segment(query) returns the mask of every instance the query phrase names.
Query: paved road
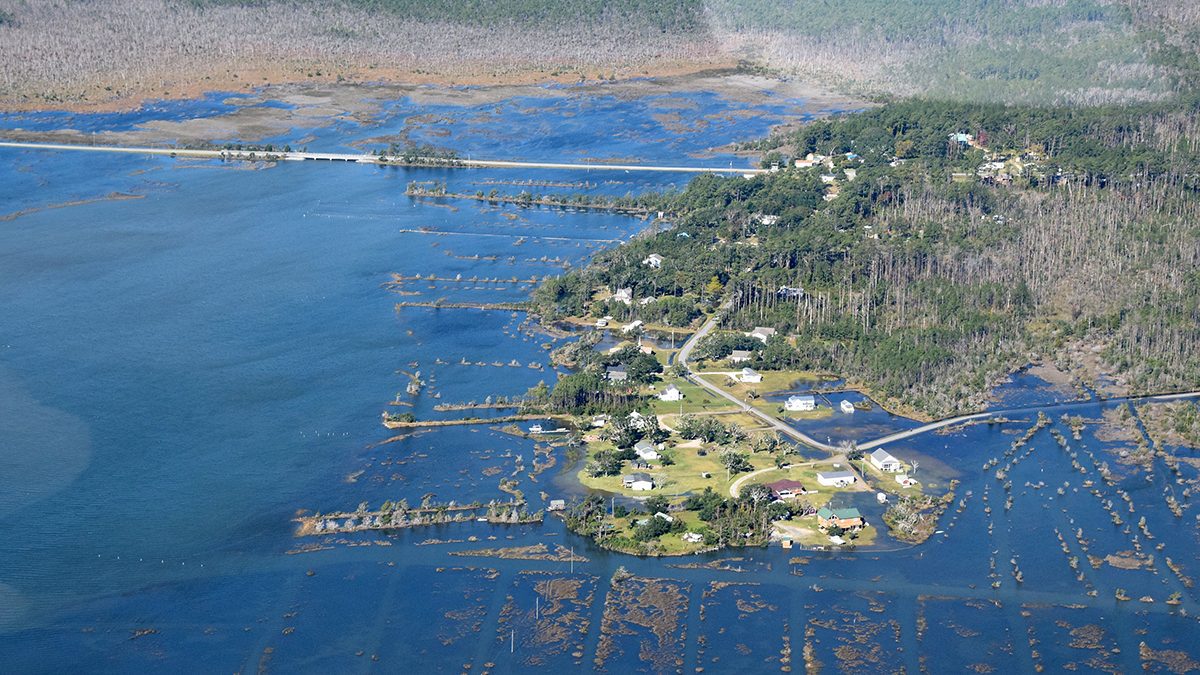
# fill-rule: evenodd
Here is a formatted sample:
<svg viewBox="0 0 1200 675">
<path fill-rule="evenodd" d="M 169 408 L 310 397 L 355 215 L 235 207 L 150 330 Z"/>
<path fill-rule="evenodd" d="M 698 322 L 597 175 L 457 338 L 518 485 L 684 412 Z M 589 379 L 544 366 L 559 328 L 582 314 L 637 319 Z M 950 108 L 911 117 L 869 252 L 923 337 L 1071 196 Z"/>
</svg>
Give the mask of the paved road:
<svg viewBox="0 0 1200 675">
<path fill-rule="evenodd" d="M 833 453 L 839 452 L 839 448 L 816 440 L 772 416 L 768 415 L 740 400 L 730 393 L 707 381 L 690 369 L 689 358 L 696 344 L 713 330 L 719 323 L 718 316 L 732 305 L 731 300 L 723 304 L 715 315 L 706 322 L 680 349 L 677 359 L 686 369 L 687 379 L 710 392 L 729 400 L 741 410 L 759 419 L 782 434 L 807 446 Z M 912 429 L 887 435 L 876 439 L 856 442 L 856 447 L 861 450 L 868 450 L 955 424 L 1004 416 L 1015 413 L 1068 408 L 1076 406 L 1094 404 L 1096 400 L 1081 401 L 992 411 L 963 415 L 932 422 Z M 1166 401 L 1200 397 L 1200 391 L 1106 399 L 1105 402 Z M 734 483 L 739 486 L 749 475 Z"/>
<path fill-rule="evenodd" d="M 836 447 L 816 440 L 781 421 L 773 416 L 768 415 L 748 404 L 738 399 L 730 393 L 707 381 L 691 370 L 689 358 L 696 344 L 713 330 L 719 322 L 720 313 L 732 306 L 732 300 L 729 300 L 720 307 L 717 313 L 689 338 L 681 348 L 677 357 L 686 370 L 687 379 L 714 394 L 729 400 L 741 410 L 757 418 L 780 433 L 805 445 L 830 452 L 838 452 Z"/>
<path fill-rule="evenodd" d="M 368 154 L 327 153 L 309 152 L 206 150 L 71 144 L 37 143 L 0 141 L 0 148 L 26 149 L 56 151 L 80 151 L 154 155 L 211 159 L 226 159 L 256 161 L 280 160 L 293 161 L 331 161 L 380 164 L 379 157 Z M 436 166 L 440 168 L 509 168 L 583 170 L 641 172 L 690 173 L 702 174 L 713 173 L 754 174 L 764 173 L 766 169 L 725 167 L 669 166 L 632 164 L 572 163 L 466 159 L 455 159 L 452 164 L 441 158 L 418 158 L 419 165 Z"/>
</svg>

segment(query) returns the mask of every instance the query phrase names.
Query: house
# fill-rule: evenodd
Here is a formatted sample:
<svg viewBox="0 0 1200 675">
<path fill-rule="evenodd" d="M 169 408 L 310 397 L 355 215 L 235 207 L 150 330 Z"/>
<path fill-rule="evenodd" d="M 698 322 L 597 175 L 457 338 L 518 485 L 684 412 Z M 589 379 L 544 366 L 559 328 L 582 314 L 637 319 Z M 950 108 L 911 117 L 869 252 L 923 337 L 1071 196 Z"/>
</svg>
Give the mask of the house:
<svg viewBox="0 0 1200 675">
<path fill-rule="evenodd" d="M 647 462 L 639 459 L 637 460 L 631 460 L 630 465 L 632 469 L 639 470 L 649 470 L 652 466 Z"/>
<path fill-rule="evenodd" d="M 781 286 L 776 292 L 776 296 L 780 298 L 793 299 L 802 298 L 805 292 L 802 287 L 797 287 Z"/>
<path fill-rule="evenodd" d="M 660 269 L 664 259 L 660 254 L 652 253 L 643 260 L 641 264 L 647 265 L 654 269 Z"/>
<path fill-rule="evenodd" d="M 645 297 L 638 301 L 639 306 L 646 306 L 656 301 L 658 299 L 653 296 Z"/>
<path fill-rule="evenodd" d="M 659 399 L 666 402 L 674 402 L 682 400 L 685 397 L 683 393 L 676 385 L 672 384 L 666 387 L 658 396 Z"/>
<path fill-rule="evenodd" d="M 601 328 L 607 327 L 611 317 L 604 317 L 606 318 L 601 318 L 596 321 L 595 326 Z"/>
<path fill-rule="evenodd" d="M 703 536 L 699 533 L 693 532 L 686 532 L 681 536 L 682 540 L 688 543 L 699 543 L 703 540 Z"/>
<path fill-rule="evenodd" d="M 973 143 L 975 137 L 971 134 L 963 133 L 953 133 L 949 135 L 949 141 L 952 143 L 956 143 L 960 145 L 969 145 Z"/>
<path fill-rule="evenodd" d="M 748 367 L 742 369 L 739 380 L 744 383 L 762 383 L 762 375 L 753 369 Z"/>
<path fill-rule="evenodd" d="M 665 522 L 672 523 L 675 521 L 675 518 L 666 513 L 659 511 L 654 514 L 654 517 L 664 520 Z"/>
<path fill-rule="evenodd" d="M 783 479 L 764 485 L 770 490 L 775 499 L 788 500 L 808 493 L 801 482 L 788 479 Z"/>
<path fill-rule="evenodd" d="M 820 174 L 820 180 L 825 184 L 834 184 L 837 178 L 832 174 Z"/>
<path fill-rule="evenodd" d="M 561 499 L 554 499 L 549 501 L 549 504 L 547 508 L 548 511 L 561 511 L 565 510 L 566 505 L 565 500 Z"/>
<path fill-rule="evenodd" d="M 817 165 L 826 163 L 829 159 L 829 157 L 823 155 L 812 153 L 808 153 L 804 159 L 798 159 L 794 160 L 794 166 L 797 168 L 809 168 Z"/>
<path fill-rule="evenodd" d="M 899 473 L 895 475 L 895 481 L 903 487 L 907 488 L 916 485 L 916 481 L 908 477 L 907 474 Z"/>
<path fill-rule="evenodd" d="M 623 326 L 621 331 L 624 333 L 629 333 L 641 327 L 644 323 L 640 320 L 636 320 L 632 322 Z"/>
<path fill-rule="evenodd" d="M 774 336 L 777 332 L 774 328 L 764 327 L 755 327 L 754 330 L 746 334 L 748 336 L 759 340 L 765 344 L 770 337 Z"/>
<path fill-rule="evenodd" d="M 772 226 L 778 224 L 780 220 L 780 216 L 774 215 L 756 214 L 755 219 L 762 224 L 768 226 Z"/>
<path fill-rule="evenodd" d="M 852 168 L 844 168 L 843 171 L 848 181 L 854 181 L 857 175 L 857 170 Z"/>
<path fill-rule="evenodd" d="M 632 301 L 632 289 L 627 287 L 618 289 L 610 298 L 613 301 L 622 303 L 626 305 L 630 305 Z"/>
<path fill-rule="evenodd" d="M 731 363 L 738 363 L 750 361 L 752 357 L 752 352 L 748 350 L 733 350 L 728 358 Z"/>
<path fill-rule="evenodd" d="M 832 509 L 824 507 L 817 511 L 817 516 L 819 527 L 823 528 L 836 527 L 844 529 L 856 529 L 864 526 L 864 522 L 860 512 L 855 508 Z"/>
<path fill-rule="evenodd" d="M 819 472 L 817 475 L 817 480 L 820 485 L 834 487 L 845 487 L 856 482 L 857 478 L 851 471 L 832 471 L 830 472 Z"/>
<path fill-rule="evenodd" d="M 629 379 L 625 364 L 620 364 L 615 366 L 610 366 L 606 368 L 606 378 L 611 382 L 625 382 Z"/>
<path fill-rule="evenodd" d="M 648 474 L 642 473 L 626 474 L 622 478 L 622 484 L 624 488 L 637 491 L 645 491 L 654 489 L 654 481 Z"/>
<path fill-rule="evenodd" d="M 811 395 L 792 395 L 785 401 L 784 408 L 788 411 L 811 411 L 815 410 L 816 404 L 815 397 Z"/>
<path fill-rule="evenodd" d="M 591 426 L 595 428 L 601 428 L 607 425 L 610 419 L 610 416 L 606 414 L 599 414 L 594 416 L 591 422 Z"/>
<path fill-rule="evenodd" d="M 892 473 L 901 471 L 902 467 L 901 462 L 881 448 L 876 450 L 869 455 L 869 461 L 875 468 L 883 472 Z"/>
<path fill-rule="evenodd" d="M 627 416 L 631 427 L 640 430 L 645 430 L 648 425 L 647 417 L 634 410 Z"/>
<path fill-rule="evenodd" d="M 638 441 L 634 446 L 633 450 L 637 454 L 639 458 L 645 461 L 654 461 L 661 458 L 657 450 L 657 446 L 651 442 L 643 439 Z"/>
</svg>

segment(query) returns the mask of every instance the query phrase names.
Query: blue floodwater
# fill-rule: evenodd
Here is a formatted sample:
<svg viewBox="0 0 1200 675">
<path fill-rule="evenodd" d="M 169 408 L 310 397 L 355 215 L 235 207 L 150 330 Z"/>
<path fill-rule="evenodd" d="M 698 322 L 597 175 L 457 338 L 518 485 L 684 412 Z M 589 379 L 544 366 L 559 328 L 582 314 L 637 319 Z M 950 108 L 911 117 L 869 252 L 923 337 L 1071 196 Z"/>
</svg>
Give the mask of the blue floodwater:
<svg viewBox="0 0 1200 675">
<path fill-rule="evenodd" d="M 1097 439 L 1094 423 L 1075 441 L 1043 383 L 1023 374 L 1001 392 L 997 408 L 1032 408 L 1005 425 L 981 425 L 915 437 L 888 449 L 904 459 L 920 459 L 919 479 L 938 485 L 962 481 L 936 535 L 919 548 L 882 538 L 876 549 L 834 553 L 761 549 L 710 554 L 734 571 L 674 567 L 688 560 L 644 560 L 607 553 L 566 532 L 559 521 L 505 527 L 474 523 L 320 540 L 328 549 L 297 554 L 291 519 L 300 510 L 328 511 L 391 499 L 504 500 L 498 481 L 515 473 L 533 503 L 563 495 L 574 465 L 557 449 L 556 466 L 532 478 L 533 442 L 483 427 L 455 427 L 396 439 L 378 423 L 383 409 L 436 417 L 435 404 L 518 394 L 552 375 L 548 348 L 556 341 L 511 311 L 394 308 L 399 300 L 512 301 L 527 297 L 530 278 L 555 274 L 638 232 L 642 222 L 614 215 L 410 200 L 402 194 L 411 180 L 438 180 L 465 192 L 516 179 L 587 183 L 610 195 L 683 186 L 686 175 L 388 169 L 348 164 L 290 163 L 268 168 L 116 155 L 4 151 L 0 165 L 0 213 L 21 215 L 0 222 L 0 650 L 4 672 L 448 671 L 524 672 L 531 667 L 730 672 L 804 668 L 804 647 L 830 671 L 1029 671 L 1035 667 L 1134 671 L 1143 666 L 1139 648 L 1182 650 L 1197 660 L 1197 592 L 1168 568 L 1168 557 L 1190 578 L 1200 573 L 1194 509 L 1185 490 L 1197 468 L 1183 463 L 1177 478 L 1158 456 L 1149 469 L 1118 463 L 1129 442 Z M 625 99 L 571 93 L 473 106 L 389 104 L 369 123 L 341 120 L 270 141 L 309 136 L 314 151 L 360 147 L 397 134 L 477 156 L 579 161 L 591 157 L 719 165 L 746 160 L 700 156 L 710 147 L 757 136 L 788 115 L 802 115 L 801 102 L 782 100 L 755 107 L 703 93 Z M 121 115 L 0 115 L 2 128 L 124 130 L 152 121 L 226 114 L 228 93 L 164 104 Z M 817 437 L 866 438 L 916 425 L 875 409 L 796 425 Z M 517 561 L 451 556 L 454 551 L 541 543 L 571 547 L 588 562 Z M 601 636 L 602 618 L 626 596 L 648 603 L 677 598 L 653 615 L 671 622 L 664 630 L 612 610 L 620 629 Z M 1138 547 L 1153 556 L 1145 569 L 1123 571 L 1102 558 Z M 658 593 L 609 581 L 618 565 L 659 582 Z M 1012 442 L 1035 422 L 1039 405 L 1056 421 L 1006 458 Z M 579 603 L 553 601 L 546 582 L 578 585 Z M 1072 646 L 1072 629 L 1093 625 L 1098 647 Z M 855 504 L 878 525 L 883 509 L 865 492 Z M 1108 404 L 1089 400 L 1069 410 L 1094 421 Z M 386 287 L 393 273 L 444 279 L 403 283 L 400 294 Z M 402 392 L 417 369 L 428 386 L 414 401 Z M 980 467 L 994 457 L 1011 466 L 1004 481 Z M 1177 518 L 1164 505 L 1171 493 L 1185 508 Z M 1101 463 L 1114 470 L 1115 487 L 1099 479 Z M 1059 448 L 1050 431 L 1064 433 L 1071 454 Z M 561 617 L 569 631 L 544 630 Z M 1125 524 L 1111 523 L 1110 499 Z M 1137 530 L 1142 515 L 1154 540 Z M 1131 515 L 1119 489 L 1137 506 Z M 1135 600 L 1116 601 L 1118 587 Z"/>
</svg>

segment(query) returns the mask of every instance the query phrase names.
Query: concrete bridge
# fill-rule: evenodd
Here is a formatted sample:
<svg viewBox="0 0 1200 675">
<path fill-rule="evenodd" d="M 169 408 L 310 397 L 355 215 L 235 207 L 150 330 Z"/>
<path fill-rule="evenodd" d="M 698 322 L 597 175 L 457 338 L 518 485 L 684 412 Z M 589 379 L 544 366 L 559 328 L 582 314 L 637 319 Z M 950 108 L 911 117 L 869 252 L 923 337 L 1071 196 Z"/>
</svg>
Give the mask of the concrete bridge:
<svg viewBox="0 0 1200 675">
<path fill-rule="evenodd" d="M 381 165 L 450 168 L 556 169 L 567 170 L 713 174 L 757 175 L 768 170 L 755 168 L 676 166 L 663 165 L 547 162 L 425 157 L 417 157 L 410 163 L 369 154 L 247 150 L 216 150 L 46 143 L 0 141 L 0 148 L 31 150 L 101 152 L 165 156 L 186 158 L 252 161 L 322 161 L 364 163 Z"/>
</svg>

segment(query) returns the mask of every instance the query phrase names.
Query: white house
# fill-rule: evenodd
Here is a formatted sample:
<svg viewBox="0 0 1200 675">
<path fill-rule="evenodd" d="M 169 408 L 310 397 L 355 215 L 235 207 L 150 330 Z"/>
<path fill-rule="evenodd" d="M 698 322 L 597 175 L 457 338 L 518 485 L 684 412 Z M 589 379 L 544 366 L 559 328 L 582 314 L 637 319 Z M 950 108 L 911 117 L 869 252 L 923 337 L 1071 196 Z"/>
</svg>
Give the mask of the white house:
<svg viewBox="0 0 1200 675">
<path fill-rule="evenodd" d="M 628 374 L 625 366 L 622 363 L 621 365 L 611 366 L 606 369 L 606 378 L 612 382 L 625 382 L 628 378 Z"/>
<path fill-rule="evenodd" d="M 645 491 L 654 489 L 654 481 L 648 474 L 642 473 L 626 474 L 622 478 L 622 484 L 624 488 L 637 491 Z"/>
<path fill-rule="evenodd" d="M 817 474 L 817 479 L 818 483 L 824 486 L 835 487 L 845 487 L 856 482 L 857 478 L 851 471 L 832 471 L 830 472 L 821 472 Z"/>
<path fill-rule="evenodd" d="M 664 259 L 660 254 L 652 253 L 645 258 L 641 263 L 655 269 L 660 269 Z"/>
<path fill-rule="evenodd" d="M 757 214 L 755 217 L 758 222 L 764 225 L 771 226 L 778 224 L 781 217 L 777 215 Z"/>
<path fill-rule="evenodd" d="M 738 363 L 750 361 L 752 357 L 752 352 L 748 350 L 733 350 L 728 358 L 731 363 Z"/>
<path fill-rule="evenodd" d="M 739 379 L 744 383 L 762 383 L 762 375 L 753 369 L 748 367 L 742 369 Z"/>
<path fill-rule="evenodd" d="M 815 397 L 811 395 L 793 395 L 786 400 L 784 406 L 785 410 L 790 411 L 814 411 L 816 406 Z"/>
<path fill-rule="evenodd" d="M 902 467 L 901 463 L 889 453 L 881 448 L 876 450 L 869 455 L 869 461 L 874 467 L 883 472 L 893 473 L 901 471 Z"/>
<path fill-rule="evenodd" d="M 640 430 L 645 430 L 648 424 L 647 417 L 634 410 L 628 416 L 628 420 L 631 427 Z"/>
<path fill-rule="evenodd" d="M 644 323 L 640 320 L 636 320 L 632 322 L 623 326 L 621 331 L 624 333 L 629 333 L 641 327 Z"/>
<path fill-rule="evenodd" d="M 674 402 L 682 400 L 685 397 L 683 393 L 676 385 L 672 384 L 666 387 L 663 391 L 659 393 L 658 398 L 663 401 L 668 402 Z"/>
<path fill-rule="evenodd" d="M 769 338 L 773 336 L 777 333 L 776 329 L 767 327 L 755 327 L 754 330 L 746 334 L 748 336 L 759 340 L 765 344 Z"/>
<path fill-rule="evenodd" d="M 618 289 L 611 297 L 611 301 L 620 302 L 626 305 L 630 305 L 632 301 L 632 289 L 627 287 Z"/>
<path fill-rule="evenodd" d="M 646 306 L 656 301 L 658 299 L 653 296 L 649 296 L 641 299 L 637 302 L 641 306 Z"/>
<path fill-rule="evenodd" d="M 906 488 L 911 487 L 916 484 L 916 481 L 910 478 L 904 473 L 897 473 L 894 477 L 897 483 Z"/>
<path fill-rule="evenodd" d="M 645 440 L 639 440 L 634 446 L 634 451 L 641 460 L 648 461 L 657 461 L 660 457 L 657 448 L 652 442 Z"/>
</svg>

